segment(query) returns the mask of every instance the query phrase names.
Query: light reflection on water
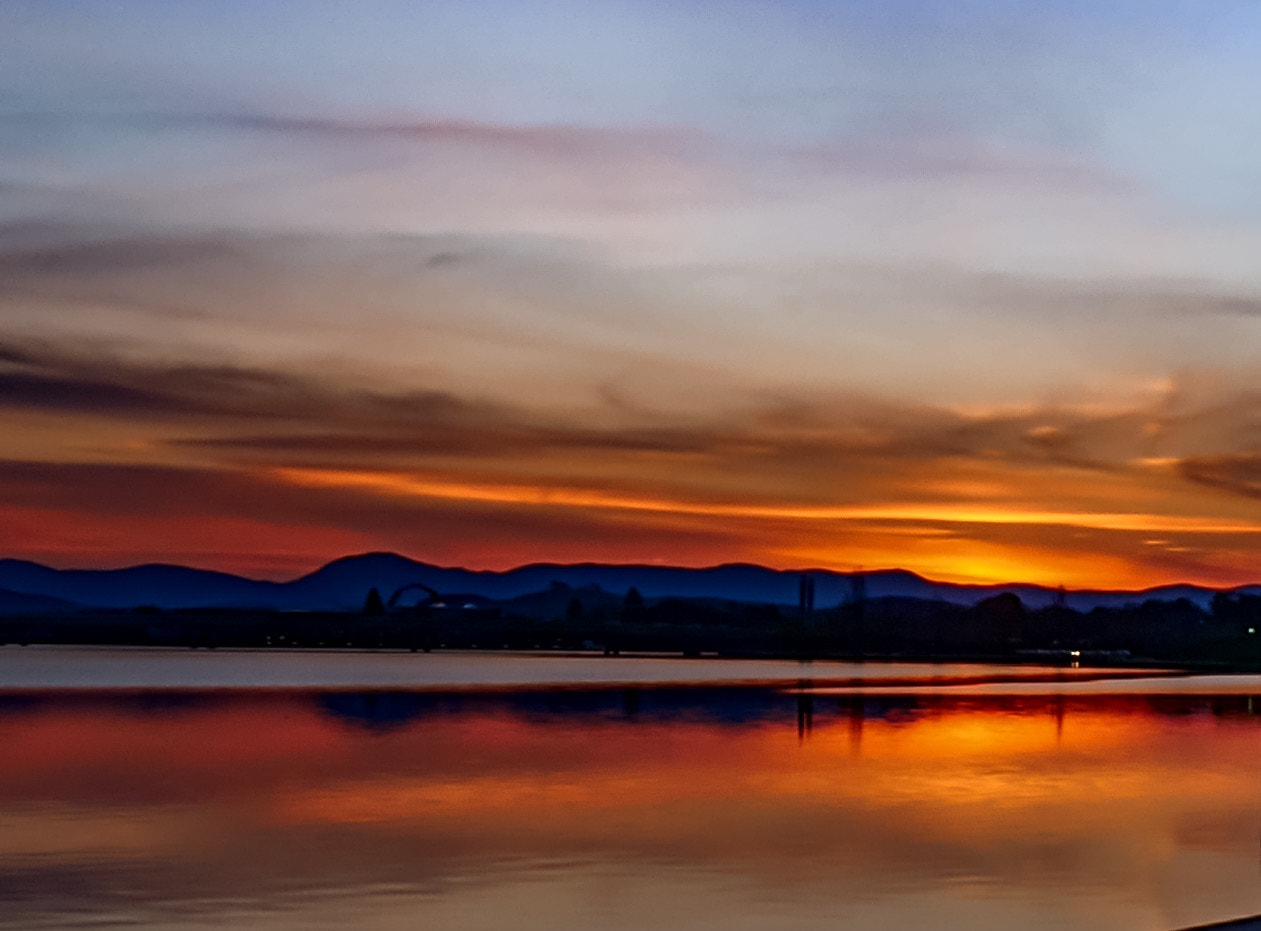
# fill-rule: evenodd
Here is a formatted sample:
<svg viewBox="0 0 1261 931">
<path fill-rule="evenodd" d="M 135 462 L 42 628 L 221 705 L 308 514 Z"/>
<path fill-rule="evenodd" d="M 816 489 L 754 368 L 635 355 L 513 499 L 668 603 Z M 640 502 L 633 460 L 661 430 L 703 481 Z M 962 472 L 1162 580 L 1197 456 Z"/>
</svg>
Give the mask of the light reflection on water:
<svg viewBox="0 0 1261 931">
<path fill-rule="evenodd" d="M 766 688 L 665 688 L 465 693 L 378 691 L 10 691 L 0 702 L 0 927 L 257 928 L 872 928 L 1167 928 L 1261 912 L 1261 702 L 1248 694 L 1197 694 L 1185 679 L 1167 693 L 1153 680 L 1120 694 L 986 694 L 984 689 L 798 695 Z"/>
</svg>

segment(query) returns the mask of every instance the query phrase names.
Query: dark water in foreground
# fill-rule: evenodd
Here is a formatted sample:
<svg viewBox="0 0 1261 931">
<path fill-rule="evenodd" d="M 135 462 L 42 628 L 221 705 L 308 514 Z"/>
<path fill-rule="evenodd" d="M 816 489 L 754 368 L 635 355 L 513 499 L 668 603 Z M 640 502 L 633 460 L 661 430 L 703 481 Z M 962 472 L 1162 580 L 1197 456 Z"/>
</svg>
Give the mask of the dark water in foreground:
<svg viewBox="0 0 1261 931">
<path fill-rule="evenodd" d="M 893 685 L 850 688 L 807 696 L 771 687 L 525 687 L 512 691 L 377 690 L 338 679 L 338 687 L 127 690 L 30 674 L 43 661 L 7 651 L 0 663 L 0 788 L 0 927 L 612 929 L 1010 928 L 1161 929 L 1261 912 L 1261 680 L 1254 678 L 916 687 Z M 173 655 L 127 654 L 138 683 L 146 684 Z M 67 652 L 56 655 L 82 673 L 100 657 Z M 310 675 L 322 682 L 319 663 L 344 664 L 344 658 L 312 656 Z M 216 663 L 254 663 L 225 653 Z"/>
</svg>

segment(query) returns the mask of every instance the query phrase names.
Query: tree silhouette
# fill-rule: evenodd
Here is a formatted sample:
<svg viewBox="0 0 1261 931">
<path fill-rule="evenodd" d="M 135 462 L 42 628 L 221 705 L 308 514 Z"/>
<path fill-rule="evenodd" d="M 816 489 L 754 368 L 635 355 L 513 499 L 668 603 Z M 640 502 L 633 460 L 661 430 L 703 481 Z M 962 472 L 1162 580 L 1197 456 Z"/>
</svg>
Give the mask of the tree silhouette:
<svg viewBox="0 0 1261 931">
<path fill-rule="evenodd" d="M 381 595 L 376 587 L 372 587 L 366 596 L 362 611 L 363 614 L 369 616 L 380 616 L 385 614 L 385 606 Z"/>
<path fill-rule="evenodd" d="M 1005 592 L 982 600 L 975 605 L 972 612 L 976 623 L 976 634 L 980 645 L 991 647 L 1002 647 L 1018 641 L 1022 635 L 1025 616 L 1025 609 L 1021 600 L 1015 593 Z"/>
<path fill-rule="evenodd" d="M 641 619 L 644 613 L 644 600 L 636 587 L 632 586 L 627 592 L 624 600 L 623 609 L 623 619 L 629 621 L 635 621 Z"/>
</svg>

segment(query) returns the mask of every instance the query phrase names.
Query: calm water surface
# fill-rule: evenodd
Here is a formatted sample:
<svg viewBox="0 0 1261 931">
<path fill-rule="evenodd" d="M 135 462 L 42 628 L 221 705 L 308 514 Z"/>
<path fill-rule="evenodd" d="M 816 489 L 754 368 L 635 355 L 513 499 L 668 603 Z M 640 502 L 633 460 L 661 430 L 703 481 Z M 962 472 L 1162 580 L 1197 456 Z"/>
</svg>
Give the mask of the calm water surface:
<svg viewBox="0 0 1261 931">
<path fill-rule="evenodd" d="M 0 928 L 540 928 L 1107 928 L 1162 929 L 1261 912 L 1261 679 L 1217 677 L 1047 682 L 1047 670 L 1021 670 L 1028 681 L 979 682 L 992 668 L 600 659 L 446 656 L 197 654 L 17 649 L 0 652 Z M 180 674 L 197 688 L 172 688 Z"/>
</svg>

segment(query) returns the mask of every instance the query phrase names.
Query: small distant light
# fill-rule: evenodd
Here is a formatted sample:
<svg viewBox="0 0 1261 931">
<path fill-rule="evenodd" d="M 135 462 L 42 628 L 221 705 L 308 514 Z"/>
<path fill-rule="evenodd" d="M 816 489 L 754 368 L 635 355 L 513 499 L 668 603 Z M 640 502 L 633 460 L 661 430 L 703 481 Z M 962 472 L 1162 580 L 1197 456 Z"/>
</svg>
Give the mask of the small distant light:
<svg viewBox="0 0 1261 931">
<path fill-rule="evenodd" d="M 1252 635 L 1256 633 L 1256 628 L 1250 626 L 1247 630 L 1248 634 Z"/>
<path fill-rule="evenodd" d="M 1069 652 L 1071 657 L 1077 658 L 1081 656 L 1081 650 L 1073 650 Z"/>
</svg>

